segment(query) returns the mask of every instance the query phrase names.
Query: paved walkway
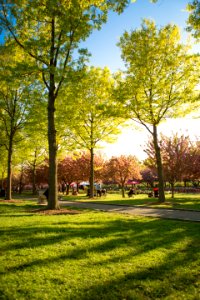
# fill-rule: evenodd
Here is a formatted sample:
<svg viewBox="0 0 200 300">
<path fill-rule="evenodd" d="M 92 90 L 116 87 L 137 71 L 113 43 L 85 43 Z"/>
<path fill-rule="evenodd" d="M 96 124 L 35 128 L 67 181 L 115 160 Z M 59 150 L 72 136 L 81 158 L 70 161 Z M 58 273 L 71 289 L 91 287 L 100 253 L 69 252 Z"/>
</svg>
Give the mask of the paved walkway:
<svg viewBox="0 0 200 300">
<path fill-rule="evenodd" d="M 173 209 L 166 209 L 152 208 L 133 206 L 121 205 L 105 204 L 90 202 L 65 201 L 61 201 L 60 203 L 62 207 L 65 206 L 74 207 L 104 211 L 113 212 L 123 213 L 124 214 L 137 215 L 149 217 L 154 217 L 170 219 L 183 220 L 191 221 L 200 222 L 200 211 L 183 210 Z"/>
</svg>

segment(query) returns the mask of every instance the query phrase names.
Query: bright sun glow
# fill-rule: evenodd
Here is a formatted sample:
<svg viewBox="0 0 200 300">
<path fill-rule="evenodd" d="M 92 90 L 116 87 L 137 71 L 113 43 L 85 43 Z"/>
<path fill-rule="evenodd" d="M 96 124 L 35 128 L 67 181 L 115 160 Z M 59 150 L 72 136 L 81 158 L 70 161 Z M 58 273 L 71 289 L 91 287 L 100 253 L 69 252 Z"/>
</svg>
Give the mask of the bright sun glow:
<svg viewBox="0 0 200 300">
<path fill-rule="evenodd" d="M 119 136 L 117 141 L 113 144 L 107 144 L 102 151 L 108 159 L 112 156 L 119 156 L 123 154 L 126 155 L 135 155 L 139 160 L 143 160 L 147 157 L 144 151 L 146 143 L 149 141 L 150 135 L 146 129 L 141 127 L 137 130 L 130 128 L 125 128 L 120 136 Z M 200 136 L 199 132 L 200 126 L 200 119 L 180 118 L 178 119 L 172 119 L 167 121 L 159 126 L 159 132 L 169 137 L 176 133 L 186 136 L 189 135 L 192 140 L 197 140 Z"/>
</svg>

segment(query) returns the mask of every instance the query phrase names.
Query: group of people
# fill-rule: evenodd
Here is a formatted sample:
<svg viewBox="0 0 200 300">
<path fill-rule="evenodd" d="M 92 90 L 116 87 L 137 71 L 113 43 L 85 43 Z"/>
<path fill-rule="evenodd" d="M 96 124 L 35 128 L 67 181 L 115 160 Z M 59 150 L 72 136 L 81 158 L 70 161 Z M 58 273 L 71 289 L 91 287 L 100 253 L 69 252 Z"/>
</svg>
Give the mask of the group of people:
<svg viewBox="0 0 200 300">
<path fill-rule="evenodd" d="M 99 184 L 95 184 L 94 189 L 94 196 L 101 197 L 103 195 L 105 196 L 107 192 L 105 188 L 103 189 L 102 190 L 101 184 L 97 183 Z M 65 193 L 67 189 L 67 184 L 66 184 L 63 182 L 61 186 L 59 188 L 59 192 Z M 49 188 L 48 188 L 44 191 L 43 195 L 47 198 L 48 201 L 49 195 Z M 77 194 L 77 190 L 73 185 L 72 188 L 72 195 L 77 195 L 78 193 Z M 87 192 L 87 196 L 90 196 L 90 189 L 88 186 Z"/>
<path fill-rule="evenodd" d="M 106 189 L 102 189 L 100 184 L 96 184 L 94 192 L 94 196 L 101 197 L 103 195 L 105 196 L 107 192 Z M 148 195 L 148 197 L 153 197 L 158 198 L 159 196 L 159 189 L 157 185 L 153 188 L 153 192 L 149 192 Z M 135 194 L 135 190 L 133 188 L 129 188 L 131 189 L 128 192 L 128 196 L 131 197 Z M 49 193 L 49 189 L 47 188 L 44 193 L 44 194 L 48 200 Z M 0 190 L 0 197 L 5 196 L 5 190 Z M 90 196 L 90 188 L 88 188 L 87 192 L 87 196 Z M 65 189 L 62 189 L 63 194 L 66 189 L 66 186 Z M 74 193 L 73 194 L 74 196 Z"/>
<path fill-rule="evenodd" d="M 102 189 L 101 184 L 97 183 L 96 185 L 95 183 L 94 190 L 94 196 L 100 197 L 104 195 L 105 196 L 107 192 L 108 191 L 104 188 L 105 189 Z M 88 187 L 87 194 L 87 196 L 90 196 L 90 187 Z"/>
<path fill-rule="evenodd" d="M 148 197 L 153 197 L 154 196 L 156 198 L 160 197 L 159 196 L 159 189 L 157 185 L 153 188 L 153 192 L 149 192 L 148 195 Z M 135 194 L 135 190 L 133 188 L 129 188 L 131 189 L 128 191 L 128 196 L 131 197 Z"/>
<path fill-rule="evenodd" d="M 96 191 L 97 198 L 98 196 L 101 197 L 102 195 L 106 195 L 106 189 L 102 189 L 101 184 L 97 183 L 95 187 Z"/>
</svg>

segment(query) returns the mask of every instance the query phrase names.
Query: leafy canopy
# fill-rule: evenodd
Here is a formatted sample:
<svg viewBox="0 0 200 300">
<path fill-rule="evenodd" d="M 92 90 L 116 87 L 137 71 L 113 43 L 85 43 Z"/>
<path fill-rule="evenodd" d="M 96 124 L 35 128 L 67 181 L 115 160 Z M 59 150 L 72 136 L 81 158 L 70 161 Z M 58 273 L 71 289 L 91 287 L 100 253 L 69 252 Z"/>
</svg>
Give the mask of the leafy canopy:
<svg viewBox="0 0 200 300">
<path fill-rule="evenodd" d="M 130 117 L 136 119 L 145 124 L 157 125 L 166 118 L 175 117 L 183 114 L 192 108 L 191 101 L 194 100 L 193 94 L 198 82 L 197 74 L 199 62 L 198 58 L 189 54 L 190 47 L 180 43 L 180 37 L 179 28 L 174 25 L 167 25 L 158 29 L 153 21 L 144 19 L 140 28 L 129 33 L 125 32 L 121 38 L 119 44 L 122 51 L 122 57 L 125 62 L 127 68 L 125 81 L 121 86 L 121 91 L 120 96 L 129 112 Z"/>
<path fill-rule="evenodd" d="M 192 32 L 193 36 L 199 40 L 200 36 L 200 24 L 199 20 L 200 16 L 200 2 L 196 0 L 191 2 L 187 4 L 187 11 L 189 12 L 188 23 L 187 21 L 188 25 L 187 30 Z"/>
<path fill-rule="evenodd" d="M 65 113 L 63 115 L 65 119 L 66 129 L 66 135 L 69 129 L 70 132 L 76 142 L 76 146 L 78 145 L 83 149 L 87 149 L 96 148 L 100 141 L 111 142 L 115 140 L 116 135 L 120 132 L 118 126 L 122 123 L 122 119 L 111 116 L 111 108 L 114 102 L 113 96 L 114 82 L 113 77 L 108 68 L 101 69 L 99 68 L 92 67 L 87 69 L 85 73 L 79 81 L 72 83 L 71 88 L 66 89 L 62 95 Z"/>
</svg>

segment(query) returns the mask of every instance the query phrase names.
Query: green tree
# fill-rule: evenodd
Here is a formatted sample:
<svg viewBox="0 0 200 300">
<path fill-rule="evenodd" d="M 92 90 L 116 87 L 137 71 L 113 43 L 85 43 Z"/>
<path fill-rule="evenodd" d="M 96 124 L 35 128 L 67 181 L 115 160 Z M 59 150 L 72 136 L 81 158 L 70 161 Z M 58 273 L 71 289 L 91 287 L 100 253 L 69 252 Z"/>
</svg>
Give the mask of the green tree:
<svg viewBox="0 0 200 300">
<path fill-rule="evenodd" d="M 34 86 L 30 80 L 30 75 L 32 72 L 31 61 L 30 64 L 30 70 L 25 67 L 23 52 L 10 42 L 6 42 L 0 49 L 0 125 L 2 137 L 1 140 L 1 144 L 6 150 L 8 154 L 7 157 L 7 185 L 6 198 L 10 200 L 11 199 L 12 175 L 12 166 L 13 156 L 15 153 L 15 160 L 20 152 L 19 149 L 19 143 L 26 137 L 25 126 L 31 114 L 30 111 L 32 107 L 30 104 L 33 97 L 33 92 Z M 34 93 L 35 98 L 36 93 Z"/>
<path fill-rule="evenodd" d="M 30 109 L 30 99 L 31 95 L 30 90 L 30 82 L 28 77 L 20 78 L 13 76 L 12 72 L 7 69 L 4 64 L 4 61 L 2 61 L 0 67 L 1 71 L 0 94 L 0 129 L 2 133 L 1 145 L 4 146 L 8 153 L 7 160 L 7 175 L 6 198 L 7 200 L 11 200 L 12 197 L 11 192 L 12 183 L 11 185 L 12 173 L 12 161 L 14 148 L 16 148 L 16 145 L 24 138 L 23 134 L 23 130 L 25 125 L 27 121 L 27 116 Z M 15 65 L 15 61 L 16 57 L 13 52 L 14 57 L 11 55 L 6 55 L 1 52 L 1 60 L 10 58 L 10 63 L 14 71 Z"/>
<path fill-rule="evenodd" d="M 108 11 L 112 10 L 120 13 L 130 1 L 126 0 L 87 0 L 71 0 L 67 1 L 61 0 L 46 0 L 42 2 L 38 0 L 14 1 L 7 2 L 2 0 L 0 2 L 0 16 L 1 26 L 5 29 L 9 31 L 10 35 L 21 48 L 35 60 L 38 68 L 42 74 L 43 81 L 48 92 L 48 133 L 49 155 L 49 199 L 48 206 L 51 210 L 59 208 L 57 193 L 57 147 L 55 117 L 55 105 L 61 85 L 71 73 L 70 71 L 83 62 L 83 57 L 86 53 L 84 49 L 79 49 L 80 58 L 77 60 L 77 51 L 79 42 L 87 38 L 94 28 L 100 29 L 102 23 L 106 22 Z"/>
<path fill-rule="evenodd" d="M 158 29 L 153 21 L 148 20 L 144 20 L 140 29 L 134 30 L 131 33 L 125 32 L 121 38 L 119 44 L 122 51 L 122 56 L 127 66 L 126 78 L 120 87 L 121 91 L 119 93 L 125 109 L 127 116 L 145 126 L 153 138 L 159 182 L 159 201 L 164 203 L 165 199 L 162 164 L 158 136 L 158 125 L 167 118 L 176 117 L 192 110 L 191 102 L 194 98 L 194 90 L 197 85 L 197 72 L 198 58 L 189 54 L 189 47 L 180 43 L 180 36 L 178 27 L 174 25 L 167 25 Z"/>
<path fill-rule="evenodd" d="M 29 179 L 29 184 L 33 185 L 32 186 L 32 192 L 34 196 L 37 192 L 36 176 L 37 168 L 44 163 L 44 161 L 47 156 L 47 141 L 39 132 L 37 135 L 37 131 L 34 131 L 33 135 L 30 137 L 27 136 L 20 144 L 20 149 L 21 150 L 17 151 L 18 157 L 16 164 L 22 168 L 20 169 L 25 169 L 26 173 L 30 173 Z"/>
<path fill-rule="evenodd" d="M 26 130 L 26 140 L 22 142 L 25 150 L 23 154 L 22 159 L 23 161 L 23 155 L 26 163 L 26 167 L 28 168 L 31 173 L 31 177 L 32 189 L 33 194 L 36 194 L 37 189 L 36 180 L 36 174 L 38 166 L 40 166 L 48 155 L 48 144 L 46 131 L 47 125 L 47 121 L 45 111 L 46 113 L 46 100 L 41 90 L 41 85 L 39 82 L 35 83 L 33 92 L 34 102 L 31 103 L 31 108 L 25 130 Z"/>
<path fill-rule="evenodd" d="M 20 87 L 16 88 L 8 86 L 3 88 L 1 86 L 0 99 L 0 103 L 1 107 L 0 114 L 0 128 L 4 133 L 4 139 L 0 142 L 6 149 L 8 154 L 7 169 L 7 184 L 6 199 L 11 201 L 11 189 L 12 167 L 12 158 L 14 147 L 25 137 L 21 134 L 26 121 L 26 113 L 28 108 L 27 101 L 26 101 L 28 97 L 26 88 L 24 89 Z"/>
<path fill-rule="evenodd" d="M 188 25 L 187 30 L 188 28 L 188 31 L 192 32 L 193 36 L 199 41 L 200 35 L 200 24 L 199 20 L 200 16 L 200 1 L 196 0 L 195 0 L 187 4 L 187 9 L 189 13 L 188 22 L 187 20 Z"/>
<path fill-rule="evenodd" d="M 91 67 L 93 68 L 88 69 L 83 77 L 76 86 L 72 85 L 72 92 L 65 96 L 73 100 L 72 101 L 67 101 L 70 106 L 65 108 L 70 116 L 70 121 L 67 125 L 67 130 L 70 129 L 71 136 L 79 148 L 89 150 L 90 154 L 90 186 L 94 187 L 94 151 L 102 141 L 111 142 L 114 140 L 119 132 L 119 126 L 122 122 L 122 119 L 111 115 L 110 111 L 113 103 L 113 98 L 114 80 L 108 68 L 103 69 Z M 94 192 L 91 188 L 90 198 L 94 197 Z"/>
</svg>

